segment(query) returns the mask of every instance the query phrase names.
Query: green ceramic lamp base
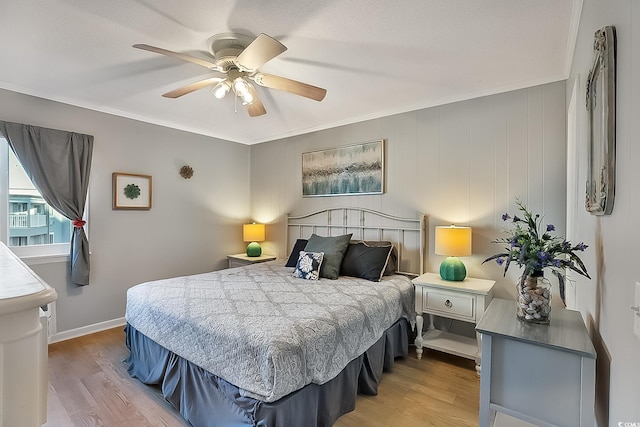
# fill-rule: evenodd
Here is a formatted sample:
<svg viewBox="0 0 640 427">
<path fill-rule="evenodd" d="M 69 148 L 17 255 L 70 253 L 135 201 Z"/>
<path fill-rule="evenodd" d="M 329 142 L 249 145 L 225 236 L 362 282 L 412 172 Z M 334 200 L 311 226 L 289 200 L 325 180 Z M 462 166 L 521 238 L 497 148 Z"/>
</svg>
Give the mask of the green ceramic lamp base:
<svg viewBox="0 0 640 427">
<path fill-rule="evenodd" d="M 443 280 L 452 281 L 461 281 L 465 279 L 466 275 L 466 269 L 464 264 L 459 258 L 455 257 L 448 257 L 440 264 L 440 275 Z"/>
<path fill-rule="evenodd" d="M 257 257 L 261 255 L 262 251 L 261 247 L 260 246 L 257 242 L 252 242 L 247 246 L 246 254 L 250 257 Z"/>
</svg>

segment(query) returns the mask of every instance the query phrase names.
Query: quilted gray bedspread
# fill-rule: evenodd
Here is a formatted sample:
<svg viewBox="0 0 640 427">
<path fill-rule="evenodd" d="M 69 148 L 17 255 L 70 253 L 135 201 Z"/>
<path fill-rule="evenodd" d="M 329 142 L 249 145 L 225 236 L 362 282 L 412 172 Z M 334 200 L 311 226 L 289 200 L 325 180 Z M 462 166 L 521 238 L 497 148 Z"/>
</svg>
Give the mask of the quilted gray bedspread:
<svg viewBox="0 0 640 427">
<path fill-rule="evenodd" d="M 380 283 L 345 276 L 335 280 L 322 279 L 317 281 L 294 278 L 290 267 L 284 267 L 283 260 L 264 263 L 202 274 L 148 282 L 130 288 L 127 293 L 126 321 L 136 329 L 167 349 L 239 387 L 246 396 L 269 402 L 274 401 L 310 383 L 322 384 L 333 378 L 350 362 L 375 343 L 400 316 L 414 321 L 414 294 L 412 282 L 405 276 L 385 276 Z"/>
</svg>

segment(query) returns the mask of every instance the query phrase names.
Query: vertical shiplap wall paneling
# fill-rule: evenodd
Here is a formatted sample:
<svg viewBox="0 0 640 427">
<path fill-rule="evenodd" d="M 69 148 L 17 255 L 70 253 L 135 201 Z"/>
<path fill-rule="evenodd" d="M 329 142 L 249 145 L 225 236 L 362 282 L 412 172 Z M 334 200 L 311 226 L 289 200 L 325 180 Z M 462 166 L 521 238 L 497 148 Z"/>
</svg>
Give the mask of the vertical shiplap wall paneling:
<svg viewBox="0 0 640 427">
<path fill-rule="evenodd" d="M 439 110 L 435 108 L 416 111 L 416 146 L 417 160 L 414 172 L 417 184 L 417 192 L 412 200 L 416 207 L 417 211 L 429 215 L 429 221 L 432 222 L 436 201 L 436 196 L 439 168 Z"/>
<path fill-rule="evenodd" d="M 494 229 L 499 229 L 503 227 L 503 222 L 499 219 L 501 214 L 505 211 L 513 207 L 513 195 L 510 191 L 510 184 L 509 180 L 510 170 L 510 142 L 508 128 L 508 123 L 509 99 L 508 94 L 495 96 L 495 104 L 492 108 L 494 116 L 493 121 L 494 131 L 495 174 L 494 195 L 495 193 L 494 216 Z M 522 168 L 519 164 L 516 168 Z"/>
<path fill-rule="evenodd" d="M 458 105 L 458 112 L 460 124 L 458 131 L 458 144 L 459 148 L 458 171 L 458 181 L 459 185 L 457 197 L 458 207 L 459 211 L 456 216 L 458 216 L 458 224 L 463 225 L 470 225 L 470 209 L 471 211 L 470 196 L 471 177 L 470 170 L 471 166 L 470 151 L 470 129 L 471 125 L 470 106 L 470 102 L 463 102 Z"/>
<path fill-rule="evenodd" d="M 544 147 L 542 138 L 543 134 L 544 123 L 542 115 L 542 88 L 539 87 L 527 89 L 527 145 L 528 173 L 527 182 L 528 186 L 527 193 L 527 205 L 529 209 L 545 216 L 543 177 L 544 169 L 543 159 Z"/>
<path fill-rule="evenodd" d="M 436 216 L 438 203 L 437 198 L 439 170 L 439 164 L 440 149 L 439 145 L 440 133 L 440 110 L 435 108 L 421 110 L 416 112 L 416 141 L 418 162 L 415 172 L 418 185 L 418 192 L 410 199 L 414 204 L 416 211 L 428 215 L 428 221 L 430 228 L 427 234 L 428 248 L 433 248 L 433 225 Z M 432 250 L 428 249 L 425 271 L 437 271 L 437 264 Z"/>
<path fill-rule="evenodd" d="M 565 156 L 564 101 L 564 81 L 545 85 L 396 115 L 251 146 L 252 177 L 251 186 L 253 216 L 257 218 L 266 204 L 273 217 L 289 212 L 304 213 L 330 206 L 361 206 L 401 216 L 412 216 L 421 211 L 429 216 L 429 243 L 426 271 L 436 271 L 443 257 L 433 254 L 433 228 L 437 225 L 456 224 L 473 226 L 474 230 L 473 255 L 465 260 L 470 276 L 497 279 L 496 296 L 510 297 L 515 293 L 513 284 L 518 274 L 517 267 L 505 279 L 496 263 L 482 264 L 483 260 L 501 248 L 490 241 L 500 236 L 505 225 L 499 217 L 505 212 L 514 213 L 516 195 L 535 210 L 562 219 L 566 175 L 562 162 Z M 301 193 L 301 156 L 303 152 L 354 144 L 381 138 L 386 139 L 386 193 L 378 195 L 302 198 Z M 281 256 L 287 255 L 282 241 L 264 243 Z"/>
<path fill-rule="evenodd" d="M 452 104 L 438 108 L 441 112 L 440 119 L 439 161 L 438 168 L 439 171 L 436 203 L 440 206 L 446 206 L 447 210 L 441 209 L 439 213 L 435 213 L 431 223 L 435 226 L 455 223 L 460 221 L 460 209 L 461 203 L 458 197 L 458 192 L 460 191 L 459 174 L 459 159 L 460 155 L 459 136 L 459 125 L 461 124 L 458 115 L 458 104 Z M 439 256 L 436 257 L 440 257 L 439 262 L 443 259 Z"/>
<path fill-rule="evenodd" d="M 475 254 L 491 253 L 495 248 L 491 242 L 495 237 L 495 214 L 496 182 L 500 177 L 503 162 L 498 162 L 497 155 L 497 146 L 494 105 L 497 100 L 483 98 L 469 105 L 470 110 L 469 117 L 469 217 L 469 225 L 473 228 L 472 251 Z M 469 259 L 470 269 L 479 269 L 485 257 L 473 255 Z"/>
<path fill-rule="evenodd" d="M 471 125 L 470 106 L 470 102 L 463 102 L 458 104 L 458 113 L 460 125 L 458 129 L 458 144 L 459 148 L 458 169 L 458 175 L 457 206 L 458 212 L 456 213 L 457 221 L 456 225 L 470 226 L 470 214 L 471 206 L 470 193 L 471 189 L 470 158 L 470 131 Z M 470 267 L 470 257 L 465 257 L 463 261 Z"/>
<path fill-rule="evenodd" d="M 509 192 L 509 145 L 507 120 L 508 116 L 508 94 L 501 94 L 488 99 L 489 104 L 487 108 L 491 110 L 491 126 L 489 138 L 493 138 L 493 146 L 489 145 L 485 148 L 491 152 L 494 157 L 493 168 L 493 187 L 492 191 L 493 199 L 490 211 L 486 213 L 489 226 L 484 232 L 490 242 L 500 235 L 505 223 L 499 217 L 510 208 L 513 197 Z M 490 269 L 490 277 L 496 278 L 502 276 L 502 269 L 494 262 L 481 265 L 485 269 Z M 499 246 L 494 243 L 489 243 L 486 248 L 479 248 L 481 256 L 494 254 Z"/>
<path fill-rule="evenodd" d="M 275 150 L 264 150 L 263 146 L 258 145 L 251 150 L 251 202 L 251 206 L 259 206 L 259 209 L 251 209 L 251 218 L 247 219 L 266 223 L 266 237 L 267 241 L 261 244 L 264 253 L 282 255 L 277 252 L 278 248 L 271 243 L 282 239 L 281 230 L 278 224 L 280 220 L 277 216 L 279 211 L 289 204 L 286 199 L 287 195 L 292 194 L 291 184 L 281 174 L 273 173 L 279 169 L 289 156 L 289 152 L 286 148 Z M 289 142 L 286 138 L 277 142 L 279 147 L 286 147 Z M 256 182 L 265 182 L 267 185 L 257 186 Z M 289 173 L 294 174 L 293 169 Z"/>
<path fill-rule="evenodd" d="M 415 159 L 416 147 L 416 112 L 409 112 L 398 117 L 394 116 L 384 122 L 387 123 L 389 132 L 387 137 L 388 157 L 387 181 L 389 185 L 385 195 L 386 201 L 384 211 L 400 216 L 404 214 L 403 201 L 413 194 L 419 194 L 420 190 L 417 185 L 416 174 L 418 164 Z"/>
<path fill-rule="evenodd" d="M 508 161 L 505 172 L 508 185 L 507 189 L 507 193 L 510 197 L 509 204 L 509 211 L 511 215 L 516 211 L 517 207 L 513 198 L 517 197 L 523 202 L 528 204 L 528 183 L 529 171 L 528 146 L 528 107 L 527 90 L 521 90 L 507 94 L 507 139 Z"/>
<path fill-rule="evenodd" d="M 529 157 L 529 122 L 531 118 L 529 114 L 529 89 L 524 89 L 507 94 L 507 140 L 508 160 L 507 189 L 508 211 L 511 216 L 518 213 L 518 208 L 515 202 L 516 197 L 529 207 L 529 180 L 531 176 L 531 161 Z M 513 284 L 521 274 L 515 265 L 507 272 L 503 286 L 508 286 L 507 291 L 515 293 Z M 501 228 L 506 227 L 503 222 Z"/>
<path fill-rule="evenodd" d="M 566 138 L 560 138 L 556 135 L 567 135 L 566 114 L 560 114 L 559 110 L 565 107 L 566 103 L 564 94 L 551 90 L 547 87 L 543 87 L 543 104 L 555 107 L 542 109 L 543 119 L 543 133 L 542 137 L 543 149 L 543 175 L 561 169 L 566 176 L 567 161 Z M 566 236 L 566 210 L 561 210 L 559 205 L 567 203 L 566 185 L 561 182 L 544 179 L 542 181 L 545 198 L 545 213 L 555 226 L 559 232 Z M 582 191 L 579 196 L 583 197 Z M 577 101 L 582 104 L 581 100 Z"/>
</svg>

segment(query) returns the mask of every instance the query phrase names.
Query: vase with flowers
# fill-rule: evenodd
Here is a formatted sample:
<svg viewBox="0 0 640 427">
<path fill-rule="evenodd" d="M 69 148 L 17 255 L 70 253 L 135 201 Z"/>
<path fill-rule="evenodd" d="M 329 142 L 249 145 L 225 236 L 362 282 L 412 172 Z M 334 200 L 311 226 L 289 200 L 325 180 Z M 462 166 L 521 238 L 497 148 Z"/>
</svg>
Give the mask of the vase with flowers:
<svg viewBox="0 0 640 427">
<path fill-rule="evenodd" d="M 515 200 L 521 215 L 510 215 L 506 213 L 502 215 L 502 220 L 511 222 L 512 227 L 508 232 L 510 236 L 496 239 L 493 243 L 505 244 L 504 252 L 499 253 L 487 258 L 483 263 L 494 260 L 504 269 L 504 276 L 513 263 L 517 264 L 522 270 L 522 274 L 517 281 L 516 287 L 517 291 L 516 312 L 518 318 L 525 321 L 544 324 L 548 324 L 550 320 L 551 304 L 551 285 L 548 279 L 544 277 L 545 270 L 549 270 L 557 279 L 559 283 L 560 296 L 564 305 L 565 299 L 565 286 L 567 269 L 586 277 L 590 278 L 585 266 L 577 253 L 585 250 L 588 246 L 581 242 L 575 245 L 571 244 L 565 238 L 551 235 L 555 230 L 554 224 L 547 224 L 543 229 L 543 218 L 538 214 L 532 214 L 520 200 Z"/>
</svg>

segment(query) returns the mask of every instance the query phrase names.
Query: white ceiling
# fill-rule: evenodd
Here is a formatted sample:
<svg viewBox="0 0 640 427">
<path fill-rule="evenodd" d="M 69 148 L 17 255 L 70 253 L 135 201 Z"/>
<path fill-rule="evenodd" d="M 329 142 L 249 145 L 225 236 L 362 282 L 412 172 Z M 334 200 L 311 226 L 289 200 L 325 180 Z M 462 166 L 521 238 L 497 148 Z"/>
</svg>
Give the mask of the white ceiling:
<svg viewBox="0 0 640 427">
<path fill-rule="evenodd" d="M 569 71 L 581 0 L 269 0 L 2 0 L 0 16 L 0 87 L 69 104 L 247 144 L 252 144 L 378 117 L 565 79 Z M 206 88 L 176 99 L 163 98 L 161 94 L 208 76 L 206 68 L 130 47 L 139 42 L 207 59 L 207 39 L 215 34 L 233 31 L 253 35 L 265 33 L 281 41 L 289 49 L 259 70 L 327 88 L 327 98 L 318 102 L 280 91 L 257 87 L 268 114 L 251 119 L 241 105 L 235 113 L 233 97 L 216 100 Z"/>
</svg>

